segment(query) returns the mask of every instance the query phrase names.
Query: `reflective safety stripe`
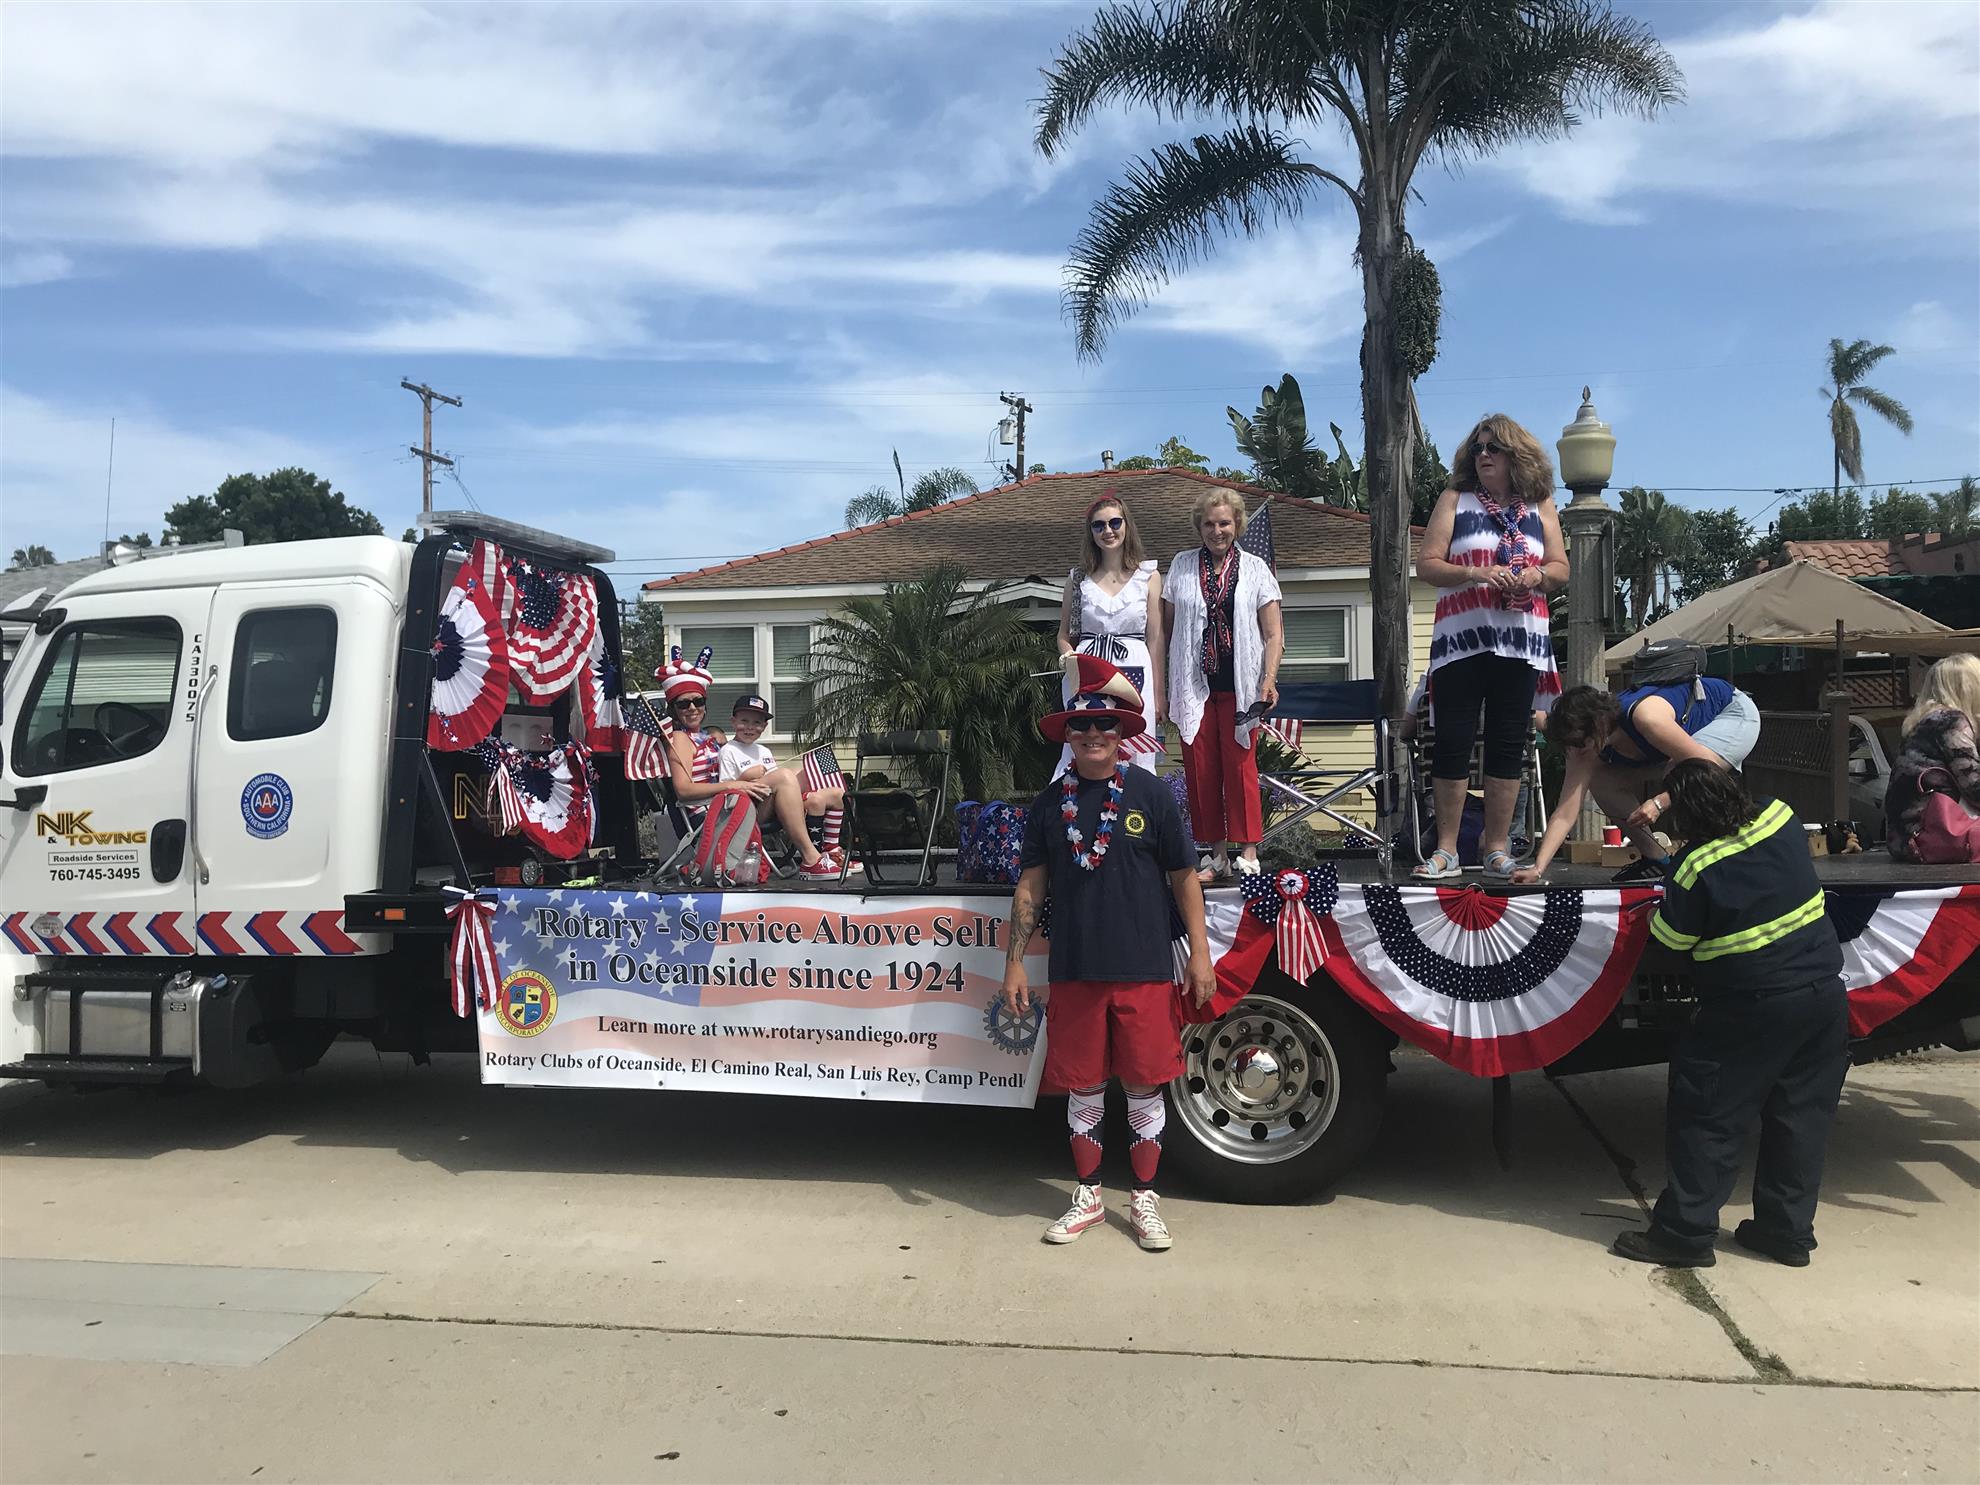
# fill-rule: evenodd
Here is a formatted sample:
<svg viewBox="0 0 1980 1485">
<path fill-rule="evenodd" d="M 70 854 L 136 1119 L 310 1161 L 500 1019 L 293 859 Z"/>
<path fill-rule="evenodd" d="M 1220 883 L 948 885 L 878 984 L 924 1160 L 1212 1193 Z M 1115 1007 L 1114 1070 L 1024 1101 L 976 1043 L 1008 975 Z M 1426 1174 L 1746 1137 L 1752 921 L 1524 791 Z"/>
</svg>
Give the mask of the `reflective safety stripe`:
<svg viewBox="0 0 1980 1485">
<path fill-rule="evenodd" d="M 1652 917 L 1650 924 L 1650 931 L 1654 937 L 1671 949 L 1681 951 L 1687 950 L 1699 942 L 1699 936 L 1683 934 L 1671 927 L 1664 918 L 1660 908 Z"/>
<path fill-rule="evenodd" d="M 1768 838 L 1792 821 L 1793 816 L 1787 805 L 1777 800 L 1770 804 L 1753 820 L 1736 832 L 1705 844 L 1686 857 L 1675 874 L 1676 884 L 1687 889 L 1695 885 L 1699 874 L 1704 868 L 1738 853 Z"/>
<path fill-rule="evenodd" d="M 1702 961 L 1729 955 L 1755 951 L 1815 922 L 1825 914 L 1825 894 L 1819 889 L 1807 902 L 1771 921 L 1730 935 L 1698 942 L 1694 951 L 1695 960 Z"/>
</svg>

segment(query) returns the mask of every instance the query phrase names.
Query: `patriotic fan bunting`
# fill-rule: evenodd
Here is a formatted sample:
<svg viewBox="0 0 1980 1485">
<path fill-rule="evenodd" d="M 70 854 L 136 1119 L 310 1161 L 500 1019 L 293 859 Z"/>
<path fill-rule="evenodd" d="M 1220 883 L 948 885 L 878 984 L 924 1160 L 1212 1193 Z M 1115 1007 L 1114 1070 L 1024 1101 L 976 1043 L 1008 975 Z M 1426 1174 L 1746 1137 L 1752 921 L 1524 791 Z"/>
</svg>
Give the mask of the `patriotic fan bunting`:
<svg viewBox="0 0 1980 1485">
<path fill-rule="evenodd" d="M 487 569 L 500 570 L 500 561 L 485 559 L 486 543 L 477 542 L 468 560 L 462 564 L 441 604 L 431 648 L 434 668 L 427 733 L 429 746 L 437 750 L 460 751 L 480 743 L 498 722 L 506 705 L 511 673 L 508 639 L 503 627 L 501 596 L 484 580 Z"/>
<path fill-rule="evenodd" d="M 495 807 L 490 812 L 499 816 L 504 833 L 517 831 L 554 859 L 573 859 L 591 842 L 595 827 L 595 813 L 589 787 L 585 750 L 575 742 L 543 753 L 525 753 L 492 737 L 473 750 L 475 756 L 491 768 Z"/>
<path fill-rule="evenodd" d="M 595 628 L 586 663 L 578 673 L 578 692 L 584 724 L 584 740 L 589 751 L 620 752 L 626 747 L 620 668 L 608 652 L 602 624 Z"/>
<path fill-rule="evenodd" d="M 1591 891 L 1560 890 L 1499 897 L 1474 888 L 1428 889 L 1368 886 L 1342 899 L 1332 920 L 1341 952 L 1330 957 L 1328 969 L 1349 995 L 1397 1033 L 1453 1065 L 1482 1077 L 1542 1068 L 1579 1044 L 1607 1017 L 1628 982 L 1643 949 L 1654 892 L 1643 889 Z"/>
<path fill-rule="evenodd" d="M 1851 1034 L 1861 1037 L 1937 989 L 1954 969 L 1980 948 L 1980 884 L 1899 892 L 1829 890 L 1826 910 L 1842 944 Z"/>
<path fill-rule="evenodd" d="M 596 591 L 589 577 L 537 567 L 519 560 L 511 562 L 510 573 L 517 593 L 510 648 L 512 669 L 518 690 L 530 704 L 544 705 L 569 687 L 587 661 L 598 624 Z"/>
<path fill-rule="evenodd" d="M 1333 914 L 1338 898 L 1337 876 L 1332 866 L 1324 864 L 1310 870 L 1289 869 L 1243 875 L 1240 886 L 1248 911 L 1265 925 L 1273 927 L 1281 970 L 1296 982 L 1304 983 L 1318 970 L 1328 955 L 1319 920 Z"/>
<path fill-rule="evenodd" d="M 497 907 L 491 898 L 451 885 L 444 889 L 456 899 L 445 909 L 452 924 L 449 961 L 451 974 L 453 1011 L 462 1018 L 469 1016 L 474 1005 L 489 1006 L 501 981 L 492 936 L 492 923 Z"/>
</svg>

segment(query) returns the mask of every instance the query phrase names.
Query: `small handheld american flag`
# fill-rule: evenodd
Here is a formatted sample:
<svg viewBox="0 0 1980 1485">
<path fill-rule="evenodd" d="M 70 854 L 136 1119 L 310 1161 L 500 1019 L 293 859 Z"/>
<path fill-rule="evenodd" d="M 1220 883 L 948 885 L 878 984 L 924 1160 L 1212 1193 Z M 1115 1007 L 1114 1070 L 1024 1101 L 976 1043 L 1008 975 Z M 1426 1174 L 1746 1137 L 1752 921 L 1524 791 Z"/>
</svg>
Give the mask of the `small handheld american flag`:
<svg viewBox="0 0 1980 1485">
<path fill-rule="evenodd" d="M 830 746 L 821 746 L 805 754 L 801 763 L 801 793 L 806 796 L 827 788 L 845 788 L 844 776 Z"/>
<path fill-rule="evenodd" d="M 1298 752 L 1301 748 L 1303 739 L 1303 722 L 1299 719 L 1274 716 L 1267 716 L 1261 720 L 1261 727 L 1291 749 Z"/>
<path fill-rule="evenodd" d="M 656 712 L 651 703 L 644 697 L 628 695 L 623 700 L 625 773 L 628 779 L 643 780 L 663 777 L 668 773 L 667 741 L 673 730 L 670 720 Z"/>
</svg>

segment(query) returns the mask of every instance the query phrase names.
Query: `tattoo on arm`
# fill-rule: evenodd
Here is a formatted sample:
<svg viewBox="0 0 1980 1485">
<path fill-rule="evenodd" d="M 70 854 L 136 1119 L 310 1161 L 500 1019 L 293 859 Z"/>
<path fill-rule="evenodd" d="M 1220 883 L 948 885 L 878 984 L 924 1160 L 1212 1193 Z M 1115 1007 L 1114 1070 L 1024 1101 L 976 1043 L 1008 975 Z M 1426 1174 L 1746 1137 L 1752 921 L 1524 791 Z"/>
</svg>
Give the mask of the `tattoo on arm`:
<svg viewBox="0 0 1980 1485">
<path fill-rule="evenodd" d="M 1025 956 L 1027 946 L 1036 926 L 1038 915 L 1038 906 L 1034 896 L 1021 885 L 1013 898 L 1012 916 L 1010 922 L 1010 939 L 1007 951 L 1007 964 L 1021 963 Z"/>
</svg>

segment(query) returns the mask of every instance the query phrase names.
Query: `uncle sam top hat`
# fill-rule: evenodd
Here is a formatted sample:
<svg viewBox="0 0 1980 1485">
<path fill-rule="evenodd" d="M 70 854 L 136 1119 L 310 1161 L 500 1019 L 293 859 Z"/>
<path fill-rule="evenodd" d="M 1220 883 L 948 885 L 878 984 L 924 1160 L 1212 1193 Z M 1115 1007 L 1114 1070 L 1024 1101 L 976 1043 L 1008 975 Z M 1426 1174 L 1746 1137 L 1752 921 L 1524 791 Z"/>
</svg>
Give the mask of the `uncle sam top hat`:
<svg viewBox="0 0 1980 1485">
<path fill-rule="evenodd" d="M 707 668 L 712 658 L 712 647 L 704 647 L 693 664 L 683 661 L 680 646 L 672 646 L 669 659 L 656 669 L 655 676 L 660 681 L 665 698 L 671 702 L 681 695 L 696 694 L 706 697 L 712 686 L 713 676 Z"/>
<path fill-rule="evenodd" d="M 1067 709 L 1049 713 L 1038 722 L 1041 733 L 1050 740 L 1064 742 L 1066 721 L 1079 717 L 1105 717 L 1115 720 L 1124 739 L 1141 735 L 1146 729 L 1142 698 L 1132 682 L 1112 663 L 1099 657 L 1073 653 L 1062 656 L 1062 665 L 1075 690 Z"/>
</svg>

